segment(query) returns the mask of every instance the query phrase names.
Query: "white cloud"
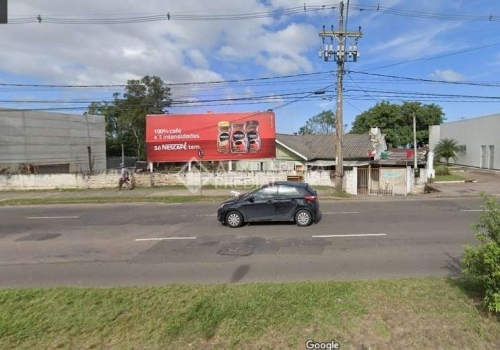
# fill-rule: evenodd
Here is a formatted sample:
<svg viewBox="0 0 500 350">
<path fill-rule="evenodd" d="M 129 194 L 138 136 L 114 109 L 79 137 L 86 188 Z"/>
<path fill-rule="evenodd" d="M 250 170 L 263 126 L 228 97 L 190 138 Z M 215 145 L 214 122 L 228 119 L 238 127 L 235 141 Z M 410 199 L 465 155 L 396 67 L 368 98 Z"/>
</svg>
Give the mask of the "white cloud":
<svg viewBox="0 0 500 350">
<path fill-rule="evenodd" d="M 275 32 L 266 31 L 261 28 L 257 33 L 251 31 L 228 34 L 233 45 L 227 45 L 222 47 L 217 54 L 220 59 L 229 61 L 240 60 L 251 60 L 261 64 L 272 72 L 280 74 L 286 74 L 312 70 L 312 63 L 305 57 L 312 52 L 312 47 L 316 46 L 318 42 L 318 34 L 317 30 L 314 26 L 307 24 L 302 24 L 292 23 L 283 29 Z M 232 34 L 236 37 L 231 38 Z"/>
<path fill-rule="evenodd" d="M 455 43 L 447 42 L 440 40 L 439 36 L 445 33 L 461 26 L 461 23 L 444 23 L 444 24 L 432 26 L 427 28 L 419 28 L 409 32 L 400 35 L 390 40 L 375 46 L 371 51 L 374 53 L 384 54 L 399 59 L 411 59 L 433 55 L 462 48 Z"/>
<path fill-rule="evenodd" d="M 306 59 L 299 56 L 273 56 L 275 57 L 265 58 L 262 57 L 258 59 L 261 62 L 271 71 L 276 72 L 282 75 L 290 74 L 298 71 L 303 70 L 311 71 L 312 67 L 311 63 Z"/>
<path fill-rule="evenodd" d="M 465 79 L 465 76 L 457 72 L 450 69 L 446 69 L 442 70 L 440 69 L 436 69 L 431 75 L 434 79 L 438 79 L 443 80 L 450 82 L 454 82 L 461 81 Z"/>
<path fill-rule="evenodd" d="M 124 84 L 123 79 L 136 78 L 146 75 L 158 75 L 168 82 L 185 82 L 207 80 L 221 80 L 225 78 L 213 67 L 213 58 L 238 63 L 256 63 L 276 73 L 284 72 L 291 73 L 312 69 L 306 55 L 310 53 L 309 46 L 317 43 L 317 29 L 310 25 L 299 24 L 281 25 L 278 32 L 271 27 L 276 23 L 271 18 L 240 21 L 168 21 L 121 25 L 56 25 L 48 23 L 4 26 L 0 38 L 0 69 L 9 73 L 34 77 L 50 81 L 81 84 Z M 208 11 L 205 0 L 197 0 L 178 2 L 165 2 L 160 0 L 136 1 L 109 0 L 105 1 L 91 0 L 75 2 L 64 0 L 26 0 L 11 2 L 9 11 L 11 16 L 30 16 L 77 18 L 94 17 L 98 14 L 133 16 L 157 13 L 186 14 L 261 12 L 272 10 L 272 6 L 263 4 L 256 0 L 249 0 L 244 11 L 231 0 L 213 0 Z M 284 63 L 283 67 L 275 65 L 276 59 Z M 258 60 L 263 56 L 270 60 Z"/>
<path fill-rule="evenodd" d="M 209 68 L 209 64 L 206 58 L 205 57 L 199 50 L 193 49 L 188 52 L 188 55 L 190 59 L 196 66 L 202 68 L 207 69 Z"/>
</svg>

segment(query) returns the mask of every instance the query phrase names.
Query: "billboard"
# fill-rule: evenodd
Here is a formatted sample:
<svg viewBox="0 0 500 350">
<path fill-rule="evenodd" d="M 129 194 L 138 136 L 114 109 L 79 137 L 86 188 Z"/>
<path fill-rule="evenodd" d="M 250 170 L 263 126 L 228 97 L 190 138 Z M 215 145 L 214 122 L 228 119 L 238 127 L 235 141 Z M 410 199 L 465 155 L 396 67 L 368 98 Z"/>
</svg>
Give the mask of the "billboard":
<svg viewBox="0 0 500 350">
<path fill-rule="evenodd" d="M 146 120 L 146 132 L 147 158 L 149 162 L 180 162 L 189 161 L 194 158 L 206 160 L 231 160 L 275 158 L 276 154 L 275 137 L 275 117 L 273 112 L 256 112 L 252 113 L 196 114 L 172 115 L 147 115 Z"/>
</svg>

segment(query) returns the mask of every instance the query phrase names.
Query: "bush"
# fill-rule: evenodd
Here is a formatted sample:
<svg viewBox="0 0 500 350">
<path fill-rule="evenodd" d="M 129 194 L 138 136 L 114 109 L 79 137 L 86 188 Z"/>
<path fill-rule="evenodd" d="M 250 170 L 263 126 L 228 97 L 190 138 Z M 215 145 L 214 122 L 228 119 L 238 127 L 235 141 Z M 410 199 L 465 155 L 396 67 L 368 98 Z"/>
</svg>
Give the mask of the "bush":
<svg viewBox="0 0 500 350">
<path fill-rule="evenodd" d="M 471 226 L 476 233 L 479 243 L 477 247 L 466 246 L 465 251 L 465 255 L 462 261 L 464 265 L 463 273 L 475 281 L 485 294 L 484 303 L 488 310 L 493 312 L 500 313 L 500 207 L 499 202 L 495 199 L 482 194 L 482 197 L 485 199 L 484 214 L 480 217 L 479 222 Z"/>
<path fill-rule="evenodd" d="M 446 166 L 437 166 L 435 170 L 435 174 L 438 176 L 443 176 L 450 175 L 450 171 L 448 167 Z"/>
</svg>

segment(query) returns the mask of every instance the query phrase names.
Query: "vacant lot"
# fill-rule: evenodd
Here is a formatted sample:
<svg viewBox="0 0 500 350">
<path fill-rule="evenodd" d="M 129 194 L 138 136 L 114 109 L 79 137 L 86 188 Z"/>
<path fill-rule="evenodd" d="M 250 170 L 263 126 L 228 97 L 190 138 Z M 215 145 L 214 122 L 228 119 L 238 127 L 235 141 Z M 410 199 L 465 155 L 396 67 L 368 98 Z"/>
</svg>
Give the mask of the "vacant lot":
<svg viewBox="0 0 500 350">
<path fill-rule="evenodd" d="M 173 285 L 162 287 L 97 289 L 86 288 L 14 289 L 0 291 L 0 349 L 111 349 L 279 349 L 283 348 L 304 349 L 305 340 L 329 341 L 333 339 L 341 344 L 341 349 L 486 349 L 500 349 L 500 323 L 497 318 L 484 314 L 478 305 L 478 297 L 473 288 L 464 282 L 445 279 L 412 279 L 363 282 L 332 282 L 226 285 Z"/>
</svg>

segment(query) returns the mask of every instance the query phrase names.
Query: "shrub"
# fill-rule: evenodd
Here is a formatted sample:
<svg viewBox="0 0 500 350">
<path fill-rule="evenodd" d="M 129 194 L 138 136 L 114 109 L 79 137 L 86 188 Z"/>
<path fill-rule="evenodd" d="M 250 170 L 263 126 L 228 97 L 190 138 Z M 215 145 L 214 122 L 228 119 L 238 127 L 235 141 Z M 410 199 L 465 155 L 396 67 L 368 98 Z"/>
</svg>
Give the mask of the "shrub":
<svg viewBox="0 0 500 350">
<path fill-rule="evenodd" d="M 450 175 L 450 171 L 448 167 L 446 166 L 439 166 L 435 168 L 435 173 L 437 176 L 441 176 Z"/>
<path fill-rule="evenodd" d="M 480 217 L 479 222 L 472 225 L 472 229 L 476 232 L 476 236 L 479 242 L 477 247 L 466 246 L 465 250 L 465 255 L 462 261 L 464 265 L 463 273 L 475 281 L 484 293 L 484 304 L 489 311 L 500 313 L 500 204 L 495 198 L 491 198 L 482 193 L 482 197 L 486 200 L 483 207 L 485 210 L 484 214 Z"/>
</svg>

